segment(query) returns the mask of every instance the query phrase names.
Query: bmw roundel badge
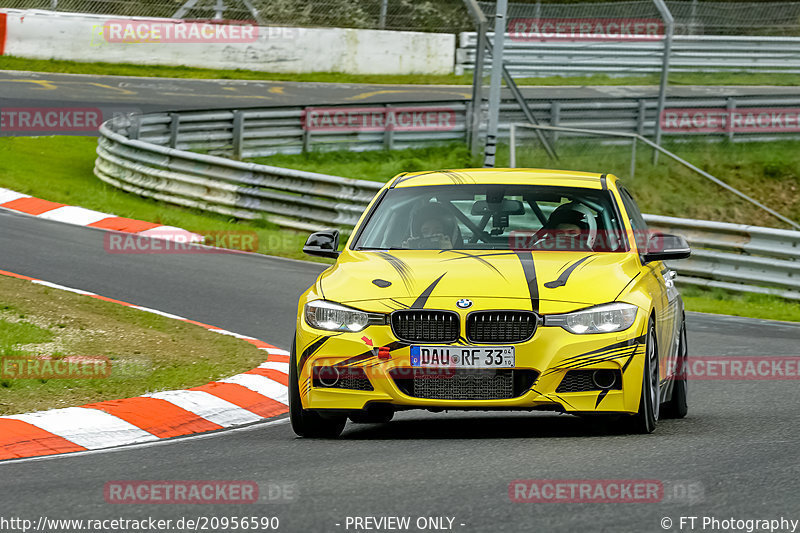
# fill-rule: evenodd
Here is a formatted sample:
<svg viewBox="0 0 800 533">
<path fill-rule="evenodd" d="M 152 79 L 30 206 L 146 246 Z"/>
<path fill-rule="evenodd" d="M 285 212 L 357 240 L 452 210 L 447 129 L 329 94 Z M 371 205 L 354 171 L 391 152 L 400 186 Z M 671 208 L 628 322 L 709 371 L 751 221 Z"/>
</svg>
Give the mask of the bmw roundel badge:
<svg viewBox="0 0 800 533">
<path fill-rule="evenodd" d="M 472 306 L 473 304 L 472 300 L 466 299 L 461 299 L 456 302 L 457 307 L 458 307 L 462 309 L 466 309 Z"/>
</svg>

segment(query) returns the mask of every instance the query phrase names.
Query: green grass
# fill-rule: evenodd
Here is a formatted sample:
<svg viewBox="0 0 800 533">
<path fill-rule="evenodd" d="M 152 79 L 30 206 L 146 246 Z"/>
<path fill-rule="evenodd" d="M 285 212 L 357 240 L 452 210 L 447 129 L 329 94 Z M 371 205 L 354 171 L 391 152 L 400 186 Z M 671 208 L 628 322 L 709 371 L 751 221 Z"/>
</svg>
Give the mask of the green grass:
<svg viewBox="0 0 800 533">
<path fill-rule="evenodd" d="M 202 234 L 209 234 L 213 232 L 257 232 L 259 252 L 295 258 L 307 258 L 300 251 L 307 235 L 279 229 L 266 221 L 238 222 L 222 215 L 216 216 L 199 211 L 160 203 L 123 192 L 100 181 L 93 173 L 97 138 L 64 136 L 35 138 L 15 137 L 0 138 L 0 186 L 53 201 L 106 212 L 114 215 L 179 227 Z"/>
<path fill-rule="evenodd" d="M 4 276 L 0 276 L 0 388 L 0 415 L 59 407 L 73 406 L 93 402 L 137 396 L 149 392 L 187 388 L 200 385 L 252 369 L 265 359 L 264 352 L 238 339 L 210 332 L 201 327 L 150 313 Z M 22 359 L 59 359 L 69 355 L 108 359 L 112 373 L 87 379 L 75 379 L 70 376 L 20 378 L 12 365 Z"/>
<path fill-rule="evenodd" d="M 21 353 L 18 348 L 21 345 L 49 342 L 53 338 L 53 334 L 48 330 L 24 321 L 18 321 L 12 322 L 0 319 L 0 356 L 5 355 L 15 355 Z"/>
<path fill-rule="evenodd" d="M 49 60 L 29 59 L 3 55 L 0 59 L 0 70 L 12 70 L 79 74 L 201 79 L 220 79 L 344 83 L 385 84 L 422 84 L 471 85 L 473 76 L 469 73 L 461 75 L 450 74 L 442 75 L 421 74 L 403 75 L 359 75 L 334 72 L 302 73 L 286 73 L 264 72 L 239 69 L 231 70 L 221 70 L 200 68 L 107 63 L 90 63 L 60 60 Z M 770 85 L 793 86 L 800 85 L 800 74 L 730 73 L 675 73 L 670 76 L 670 83 L 674 85 Z M 600 74 L 592 76 L 568 77 L 555 76 L 536 78 L 520 78 L 515 81 L 521 85 L 654 85 L 659 83 L 659 75 L 615 77 Z"/>
<path fill-rule="evenodd" d="M 687 310 L 708 313 L 721 314 L 773 320 L 800 322 L 800 302 L 769 295 L 742 293 L 734 293 L 720 289 L 706 289 L 701 287 L 680 285 L 680 290 Z"/>
</svg>

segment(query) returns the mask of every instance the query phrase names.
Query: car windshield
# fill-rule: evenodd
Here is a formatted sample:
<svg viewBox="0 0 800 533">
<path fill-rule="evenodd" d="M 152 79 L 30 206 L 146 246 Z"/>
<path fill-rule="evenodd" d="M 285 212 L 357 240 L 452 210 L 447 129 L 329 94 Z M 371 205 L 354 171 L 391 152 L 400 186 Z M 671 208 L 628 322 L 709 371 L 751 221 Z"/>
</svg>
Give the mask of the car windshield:
<svg viewBox="0 0 800 533">
<path fill-rule="evenodd" d="M 628 250 L 616 209 L 609 191 L 580 188 L 522 185 L 474 184 L 390 188 L 374 207 L 359 233 L 354 250 L 384 249 L 497 249 L 586 250 L 598 252 L 618 252 Z"/>
</svg>

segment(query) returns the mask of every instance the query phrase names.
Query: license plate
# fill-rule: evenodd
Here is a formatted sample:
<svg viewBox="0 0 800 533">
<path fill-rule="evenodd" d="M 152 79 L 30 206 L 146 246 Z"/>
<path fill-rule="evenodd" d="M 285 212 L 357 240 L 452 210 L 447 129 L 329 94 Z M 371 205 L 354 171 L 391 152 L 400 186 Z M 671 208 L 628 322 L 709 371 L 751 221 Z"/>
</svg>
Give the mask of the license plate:
<svg viewBox="0 0 800 533">
<path fill-rule="evenodd" d="M 515 348 L 511 346 L 500 346 L 482 347 L 476 346 L 464 347 L 442 346 L 411 346 L 411 367 L 434 367 L 439 368 L 446 367 L 469 368 L 515 368 Z"/>
</svg>

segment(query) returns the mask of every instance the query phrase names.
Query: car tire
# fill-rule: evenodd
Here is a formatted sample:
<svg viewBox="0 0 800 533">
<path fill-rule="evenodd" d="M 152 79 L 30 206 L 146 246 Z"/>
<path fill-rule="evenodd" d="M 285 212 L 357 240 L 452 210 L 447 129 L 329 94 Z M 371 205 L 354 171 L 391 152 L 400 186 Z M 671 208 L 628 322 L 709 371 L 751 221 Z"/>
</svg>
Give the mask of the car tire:
<svg viewBox="0 0 800 533">
<path fill-rule="evenodd" d="M 290 357 L 289 380 L 289 396 L 290 418 L 292 429 L 298 436 L 308 438 L 337 438 L 342 432 L 348 419 L 344 416 L 340 415 L 324 417 L 315 412 L 303 409 L 299 388 L 299 377 L 297 365 L 296 347 L 293 341 Z"/>
<path fill-rule="evenodd" d="M 679 335 L 679 348 L 677 361 L 677 370 L 680 377 L 674 379 L 672 398 L 661 406 L 661 417 L 678 419 L 683 418 L 687 415 L 688 409 L 687 397 L 688 397 L 687 367 L 688 363 L 688 347 L 685 320 L 684 318 Z"/>
<path fill-rule="evenodd" d="M 631 433 L 648 434 L 655 431 L 659 416 L 660 398 L 660 381 L 658 368 L 658 353 L 654 322 L 651 318 L 648 327 L 648 333 L 646 338 L 645 361 L 642 382 L 642 389 L 640 397 L 640 404 L 638 412 L 627 420 Z"/>
</svg>

